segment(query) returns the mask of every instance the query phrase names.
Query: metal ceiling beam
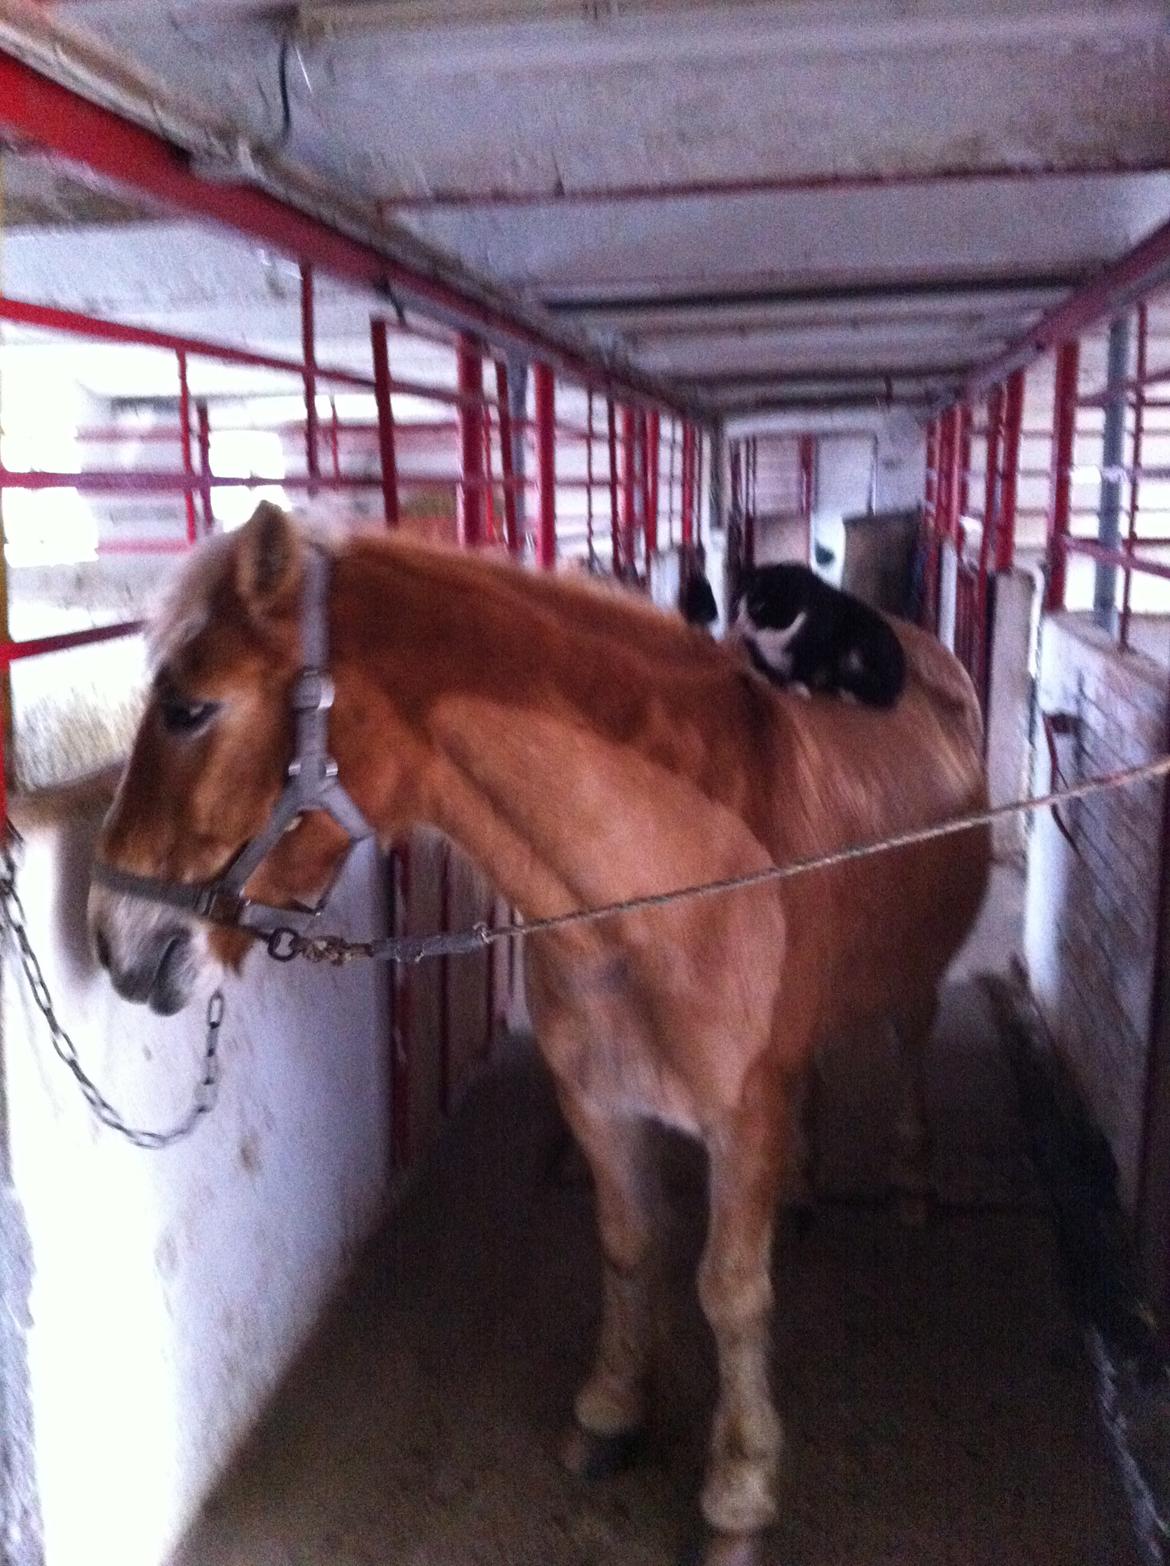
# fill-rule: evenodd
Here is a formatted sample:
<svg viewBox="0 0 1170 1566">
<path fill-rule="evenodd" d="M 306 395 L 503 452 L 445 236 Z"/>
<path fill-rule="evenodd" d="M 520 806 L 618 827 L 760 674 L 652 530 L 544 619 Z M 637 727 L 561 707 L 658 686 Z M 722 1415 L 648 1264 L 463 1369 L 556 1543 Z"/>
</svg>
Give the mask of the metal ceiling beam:
<svg viewBox="0 0 1170 1566">
<path fill-rule="evenodd" d="M 163 205 L 217 224 L 332 275 L 549 362 L 562 371 L 605 390 L 690 413 L 702 412 L 680 402 L 676 389 L 597 350 L 511 298 L 435 252 L 414 245 L 409 260 L 393 252 L 392 237 L 371 225 L 358 233 L 356 215 L 341 207 L 336 224 L 322 215 L 327 195 L 311 203 L 308 176 L 300 187 L 306 206 L 259 184 L 277 185 L 282 171 L 295 188 L 295 171 L 268 168 L 259 150 L 241 141 L 234 150 L 239 168 L 231 179 L 232 159 L 200 176 L 188 146 L 171 127 L 196 124 L 133 75 L 31 5 L 0 0 L 0 130 L 28 139 L 41 148 L 149 196 Z M 199 150 L 223 150 L 214 131 L 205 125 Z M 140 116 L 168 126 L 165 136 L 136 121 Z M 133 119 L 123 103 L 139 111 Z"/>
<path fill-rule="evenodd" d="M 932 411 L 937 407 L 937 396 L 902 396 L 894 397 L 839 394 L 830 395 L 789 398 L 765 397 L 744 402 L 732 403 L 719 406 L 719 416 L 724 419 L 771 412 L 812 412 L 846 410 L 858 411 L 869 410 L 888 412 L 898 407 L 924 413 Z"/>
<path fill-rule="evenodd" d="M 990 181 L 1032 182 L 1049 178 L 1119 176 L 1167 173 L 1170 161 L 1160 158 L 1131 160 L 1048 161 L 1024 164 L 945 165 L 924 169 L 888 169 L 700 179 L 661 184 L 643 183 L 609 186 L 439 190 L 423 193 L 408 193 L 379 199 L 379 210 L 390 216 L 407 212 L 497 207 L 518 208 L 640 203 L 814 192 L 842 192 L 891 187 L 912 187 Z"/>
<path fill-rule="evenodd" d="M 989 363 L 976 369 L 965 385 L 964 397 L 973 399 L 983 395 L 997 382 L 1090 327 L 1111 320 L 1151 290 L 1170 281 L 1170 221 L 1165 222 L 1125 254 L 1102 267 L 1098 273 L 1078 287 Z"/>
<path fill-rule="evenodd" d="M 716 392 L 725 387 L 779 386 L 807 383 L 823 384 L 857 382 L 886 382 L 892 380 L 939 380 L 961 382 L 974 369 L 970 360 L 957 364 L 935 364 L 862 367 L 848 370 L 844 369 L 808 367 L 790 371 L 779 368 L 775 371 L 721 372 L 704 375 L 687 375 L 685 384 Z"/>
<path fill-rule="evenodd" d="M 935 297 L 949 299 L 970 295 L 1008 298 L 1019 293 L 1051 292 L 1054 296 L 1083 282 L 1083 274 L 1037 274 L 1013 277 L 965 275 L 902 279 L 886 278 L 846 283 L 781 286 L 744 290 L 698 291 L 670 293 L 578 296 L 548 293 L 541 300 L 552 314 L 580 316 L 617 316 L 649 310 L 701 311 L 807 303 L 845 303 L 871 300 Z"/>
</svg>

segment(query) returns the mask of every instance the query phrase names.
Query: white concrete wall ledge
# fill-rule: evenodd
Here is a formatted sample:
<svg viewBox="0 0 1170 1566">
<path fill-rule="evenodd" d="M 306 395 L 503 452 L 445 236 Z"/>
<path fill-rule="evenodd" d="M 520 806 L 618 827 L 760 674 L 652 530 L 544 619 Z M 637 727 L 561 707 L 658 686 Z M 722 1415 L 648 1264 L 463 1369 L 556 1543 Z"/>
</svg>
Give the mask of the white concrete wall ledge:
<svg viewBox="0 0 1170 1566">
<path fill-rule="evenodd" d="M 225 981 L 228 1008 L 221 1046 L 224 1074 L 219 1104 L 190 1140 L 166 1152 L 139 1152 L 96 1124 L 53 1052 L 10 949 L 4 957 L 2 1022 L 14 1184 L 28 1219 L 34 1266 L 29 1354 L 38 1484 L 45 1523 L 46 1566 L 160 1566 L 318 1319 L 386 1205 L 388 1124 L 386 975 L 381 967 L 334 970 L 274 966 L 255 954 L 241 978 Z M 88 955 L 83 915 L 92 844 L 113 780 L 107 776 L 18 805 L 14 813 L 25 838 L 19 878 L 32 935 L 57 1005 L 88 1070 L 128 1118 L 148 1126 L 166 1125 L 185 1110 L 198 1071 L 203 1039 L 202 1003 L 168 1021 L 119 1001 Z M 372 855 L 348 872 L 336 904 L 338 921 L 357 932 L 381 928 L 381 872 Z"/>
</svg>

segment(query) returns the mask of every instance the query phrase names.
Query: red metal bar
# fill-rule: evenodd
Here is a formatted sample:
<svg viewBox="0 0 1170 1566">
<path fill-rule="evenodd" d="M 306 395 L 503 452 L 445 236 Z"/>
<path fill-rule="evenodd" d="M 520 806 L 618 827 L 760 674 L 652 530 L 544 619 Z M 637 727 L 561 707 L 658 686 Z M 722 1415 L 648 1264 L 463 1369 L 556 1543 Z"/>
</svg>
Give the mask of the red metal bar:
<svg viewBox="0 0 1170 1566">
<path fill-rule="evenodd" d="M 637 504 L 636 495 L 636 421 L 633 407 L 628 404 L 622 406 L 622 491 L 621 540 L 622 572 L 633 568 L 635 557 L 634 546 Z"/>
<path fill-rule="evenodd" d="M 464 547 L 475 547 L 482 543 L 484 530 L 482 421 L 483 397 L 483 363 L 480 343 L 467 334 L 461 334 L 457 348 L 457 368 L 460 399 L 459 414 L 461 482 L 458 494 L 458 524 L 460 544 Z"/>
<path fill-rule="evenodd" d="M 504 337 L 552 361 L 587 384 L 625 389 L 626 394 L 674 406 L 676 400 L 657 380 L 631 372 L 610 374 L 553 329 L 546 331 L 502 296 L 494 297 L 485 284 L 442 276 L 437 261 L 411 263 L 382 254 L 374 245 L 352 237 L 254 185 L 200 178 L 182 149 L 155 133 L 45 77 L 34 66 L 0 53 L 0 123 L 19 138 L 97 172 L 119 184 L 146 192 L 167 206 L 208 219 L 331 275 L 459 316 L 472 329 Z"/>
<path fill-rule="evenodd" d="M 190 482 L 183 495 L 184 502 L 187 540 L 192 546 L 197 540 L 197 525 L 195 501 L 195 470 L 192 446 L 191 423 L 191 403 L 186 352 L 181 350 L 176 355 L 179 384 L 180 451 L 184 477 Z"/>
<path fill-rule="evenodd" d="M 1003 465 L 995 544 L 995 569 L 997 573 L 1010 570 L 1014 561 L 1019 455 L 1025 381 L 1025 371 L 1020 367 L 1008 377 L 1005 392 L 1002 440 Z"/>
<path fill-rule="evenodd" d="M 303 260 L 300 265 L 300 295 L 304 394 L 306 411 L 305 439 L 306 449 L 306 471 L 311 481 L 320 477 L 319 424 L 316 400 L 317 379 L 315 359 L 315 308 L 313 267 Z M 315 492 L 311 484 L 309 492 L 310 496 Z"/>
<path fill-rule="evenodd" d="M 196 405 L 199 462 L 200 492 L 204 531 L 207 535 L 214 531 L 215 521 L 212 500 L 211 435 L 209 406 L 205 400 L 199 400 Z"/>
<path fill-rule="evenodd" d="M 1059 611 L 1064 605 L 1066 587 L 1067 559 L 1063 544 L 1069 533 L 1070 519 L 1071 480 L 1076 430 L 1080 344 L 1075 337 L 1059 345 L 1056 358 L 1050 490 L 1046 532 L 1047 540 L 1047 578 L 1044 608 L 1050 612 Z"/>
<path fill-rule="evenodd" d="M 694 510 L 694 529 L 696 542 L 701 546 L 703 539 L 702 479 L 704 452 L 704 439 L 702 429 L 697 427 L 695 435 L 692 490 Z"/>
<path fill-rule="evenodd" d="M 937 635 L 939 610 L 941 561 L 939 521 L 941 418 L 932 419 L 927 427 L 924 509 L 923 519 L 926 539 L 921 612 L 924 626 Z"/>
<path fill-rule="evenodd" d="M 506 362 L 501 359 L 496 361 L 495 369 L 499 420 L 505 535 L 506 546 L 510 554 L 517 554 L 521 547 L 515 489 L 514 452 L 513 448 L 514 432 L 509 399 L 509 382 Z"/>
<path fill-rule="evenodd" d="M 755 508 L 758 498 L 758 476 L 760 476 L 760 450 L 754 436 L 747 444 L 746 462 L 744 462 L 744 489 L 746 489 L 747 503 L 744 509 L 744 564 L 751 568 L 755 563 Z"/>
<path fill-rule="evenodd" d="M 593 468 L 594 446 L 594 394 L 591 388 L 587 394 L 587 421 L 588 439 L 586 447 L 586 533 L 587 557 L 591 567 L 595 557 L 593 529 L 593 491 L 594 477 Z"/>
<path fill-rule="evenodd" d="M 987 390 L 991 385 L 1100 321 L 1116 317 L 1144 293 L 1164 280 L 1170 263 L 1170 222 L 1165 222 L 1124 255 L 1102 268 L 1092 280 L 1070 294 L 992 362 L 980 368 L 967 384 L 967 396 L 978 396 Z"/>
<path fill-rule="evenodd" d="M 646 569 L 649 574 L 652 559 L 658 549 L 659 470 L 660 454 L 660 416 L 657 409 L 644 414 L 643 433 L 645 460 L 645 510 L 644 525 Z"/>
<path fill-rule="evenodd" d="M 127 621 L 77 631 L 17 642 L 0 643 L 0 667 L 28 658 L 127 637 L 142 630 L 142 621 Z"/>
<path fill-rule="evenodd" d="M 613 397 L 607 397 L 607 435 L 609 458 L 610 516 L 612 570 L 615 576 L 620 575 L 621 567 L 621 545 L 620 541 L 618 467 L 616 410 Z"/>
<path fill-rule="evenodd" d="M 955 527 L 955 502 L 956 498 L 955 471 L 957 425 L 957 409 L 953 407 L 944 410 L 941 419 L 938 453 L 937 525 L 940 538 L 953 540 Z"/>
<path fill-rule="evenodd" d="M 534 366 L 534 393 L 537 434 L 537 455 L 539 507 L 536 559 L 539 568 L 550 570 L 555 569 L 556 557 L 555 391 L 554 374 L 551 365 L 539 363 Z"/>
<path fill-rule="evenodd" d="M 1128 568 L 1135 572 L 1170 581 L 1170 562 L 1163 563 L 1151 561 L 1134 555 L 1131 559 L 1124 549 L 1113 550 L 1087 539 L 1067 536 L 1058 541 L 1058 546 L 1066 553 L 1077 553 L 1102 562 Z"/>
<path fill-rule="evenodd" d="M 482 450 L 484 469 L 483 491 L 485 536 L 490 543 L 498 542 L 500 535 L 496 517 L 495 500 L 495 489 L 492 444 L 492 426 L 489 412 L 485 407 L 482 413 L 481 425 L 482 433 Z"/>
<path fill-rule="evenodd" d="M 981 702 L 986 704 L 989 676 L 989 638 L 987 634 L 990 602 L 989 578 L 992 538 L 997 535 L 998 522 L 1000 450 L 1003 432 L 1004 396 L 1002 386 L 995 386 L 988 398 L 983 513 L 979 552 L 976 597 L 976 620 L 980 634 L 978 668 L 973 674 Z"/>
<path fill-rule="evenodd" d="M 958 415 L 957 464 L 956 531 L 962 526 L 962 517 L 969 513 L 972 448 L 973 415 L 970 404 L 960 404 Z"/>
<path fill-rule="evenodd" d="M 675 479 L 677 448 L 678 421 L 672 416 L 670 424 L 670 435 L 668 477 L 668 498 L 667 502 L 668 542 L 671 547 L 674 543 L 675 491 Z"/>
<path fill-rule="evenodd" d="M 378 480 L 355 474 L 342 476 L 338 479 L 322 477 L 317 479 L 295 474 L 239 477 L 216 474 L 206 475 L 176 471 L 123 469 L 56 472 L 0 468 L 0 487 L 35 491 L 59 489 L 75 489 L 80 493 L 149 493 L 182 495 L 207 487 L 214 489 L 252 489 L 264 487 L 292 489 L 322 489 L 351 490 L 378 487 Z M 454 477 L 427 476 L 416 480 L 420 483 L 457 483 Z"/>
<path fill-rule="evenodd" d="M 695 505 L 694 482 L 694 443 L 695 429 L 690 421 L 684 421 L 682 443 L 681 508 L 681 546 L 684 552 L 690 552 L 694 542 L 694 515 Z M 737 446 L 737 458 L 734 469 L 733 490 L 737 488 L 741 478 L 741 468 Z"/>
<path fill-rule="evenodd" d="M 82 313 L 0 296 L 0 320 L 97 340 L 157 348 L 171 352 L 186 352 L 189 356 L 212 358 L 220 362 L 270 370 L 303 378 L 304 366 L 298 359 L 255 352 L 207 339 L 177 335 L 103 319 Z M 319 378 L 363 389 L 372 388 L 371 378 L 347 369 L 317 366 L 316 373 Z M 0 53 L 0 82 L 3 78 L 4 56 Z M 0 99 L 0 122 L 4 117 L 4 107 Z"/>
<path fill-rule="evenodd" d="M 392 404 L 387 325 L 385 321 L 376 318 L 371 320 L 371 338 L 378 426 L 381 485 L 383 496 L 385 522 L 392 527 L 397 526 L 400 518 L 394 418 Z"/>
<path fill-rule="evenodd" d="M 175 538 L 148 538 L 112 539 L 98 542 L 96 552 L 98 556 L 124 556 L 170 554 L 186 554 L 192 548 L 185 538 Z"/>
<path fill-rule="evenodd" d="M 1147 367 L 1148 339 L 1148 306 L 1142 301 L 1137 310 L 1136 379 L 1138 385 L 1134 407 L 1134 427 L 1132 439 L 1130 490 L 1125 551 L 1132 562 L 1139 509 L 1140 482 L 1142 476 L 1141 459 L 1144 429 L 1144 390 Z M 1123 574 L 1123 595 L 1119 626 L 1119 645 L 1124 650 L 1128 648 L 1131 611 L 1133 573 L 1128 568 Z"/>
</svg>

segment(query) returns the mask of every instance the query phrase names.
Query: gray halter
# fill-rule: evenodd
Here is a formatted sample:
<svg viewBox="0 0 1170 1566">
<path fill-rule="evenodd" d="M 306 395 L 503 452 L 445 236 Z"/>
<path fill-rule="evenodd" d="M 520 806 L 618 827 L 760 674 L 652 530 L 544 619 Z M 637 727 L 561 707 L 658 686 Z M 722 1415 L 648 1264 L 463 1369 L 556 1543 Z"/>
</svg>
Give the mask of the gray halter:
<svg viewBox="0 0 1170 1566">
<path fill-rule="evenodd" d="M 271 935 L 274 922 L 283 931 L 305 931 L 321 913 L 336 882 L 335 875 L 315 906 L 276 907 L 248 899 L 242 891 L 247 881 L 292 823 L 302 816 L 319 810 L 328 814 L 350 840 L 338 868 L 338 874 L 353 845 L 376 834 L 338 778 L 338 768 L 328 749 L 328 714 L 334 699 L 334 685 L 327 671 L 328 655 L 327 601 L 331 557 L 316 544 L 306 550 L 301 606 L 301 640 L 303 665 L 292 687 L 291 702 L 295 722 L 294 749 L 283 789 L 264 828 L 246 843 L 222 874 L 208 882 L 185 884 L 136 874 L 98 862 L 93 867 L 93 880 L 106 888 L 182 910 L 208 920 Z"/>
</svg>

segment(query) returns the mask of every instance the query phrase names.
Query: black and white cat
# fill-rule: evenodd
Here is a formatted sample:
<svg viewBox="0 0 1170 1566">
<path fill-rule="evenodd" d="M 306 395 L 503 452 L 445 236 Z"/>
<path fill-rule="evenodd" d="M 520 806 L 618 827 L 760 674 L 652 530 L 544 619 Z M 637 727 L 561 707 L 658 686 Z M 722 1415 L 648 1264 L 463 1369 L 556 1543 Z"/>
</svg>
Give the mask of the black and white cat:
<svg viewBox="0 0 1170 1566">
<path fill-rule="evenodd" d="M 747 569 L 740 584 L 733 624 L 756 667 L 774 683 L 846 696 L 867 705 L 888 709 L 897 701 L 905 681 L 905 657 L 896 633 L 880 613 L 853 596 L 830 586 L 809 568 L 791 563 Z"/>
</svg>

